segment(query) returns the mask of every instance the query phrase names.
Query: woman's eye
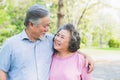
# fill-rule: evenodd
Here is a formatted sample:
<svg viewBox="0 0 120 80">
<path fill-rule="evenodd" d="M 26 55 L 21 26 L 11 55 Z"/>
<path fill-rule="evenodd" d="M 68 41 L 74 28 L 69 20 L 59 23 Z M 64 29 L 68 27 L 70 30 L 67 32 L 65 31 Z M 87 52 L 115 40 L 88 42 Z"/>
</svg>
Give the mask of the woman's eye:
<svg viewBox="0 0 120 80">
<path fill-rule="evenodd" d="M 59 36 L 59 34 L 56 34 L 56 36 Z"/>
<path fill-rule="evenodd" d="M 64 39 L 64 37 L 60 37 L 63 39 Z"/>
</svg>

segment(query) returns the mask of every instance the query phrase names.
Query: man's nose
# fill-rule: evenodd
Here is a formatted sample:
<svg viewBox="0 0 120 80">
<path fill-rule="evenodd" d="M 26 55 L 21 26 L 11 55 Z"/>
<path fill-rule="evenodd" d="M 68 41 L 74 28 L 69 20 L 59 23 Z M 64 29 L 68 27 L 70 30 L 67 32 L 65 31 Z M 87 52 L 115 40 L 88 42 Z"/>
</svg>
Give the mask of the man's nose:
<svg viewBox="0 0 120 80">
<path fill-rule="evenodd" d="M 50 27 L 46 27 L 45 30 L 45 32 L 48 32 L 49 28 Z"/>
</svg>

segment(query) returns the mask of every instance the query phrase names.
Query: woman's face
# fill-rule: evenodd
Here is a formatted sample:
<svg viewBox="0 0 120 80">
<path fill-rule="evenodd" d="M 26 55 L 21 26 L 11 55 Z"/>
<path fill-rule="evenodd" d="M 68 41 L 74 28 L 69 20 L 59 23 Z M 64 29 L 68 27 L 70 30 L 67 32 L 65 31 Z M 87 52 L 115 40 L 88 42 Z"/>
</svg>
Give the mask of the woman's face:
<svg viewBox="0 0 120 80">
<path fill-rule="evenodd" d="M 56 35 L 54 39 L 54 49 L 56 49 L 58 51 L 68 51 L 68 49 L 70 38 L 70 32 L 66 30 L 63 30 L 59 31 Z"/>
</svg>

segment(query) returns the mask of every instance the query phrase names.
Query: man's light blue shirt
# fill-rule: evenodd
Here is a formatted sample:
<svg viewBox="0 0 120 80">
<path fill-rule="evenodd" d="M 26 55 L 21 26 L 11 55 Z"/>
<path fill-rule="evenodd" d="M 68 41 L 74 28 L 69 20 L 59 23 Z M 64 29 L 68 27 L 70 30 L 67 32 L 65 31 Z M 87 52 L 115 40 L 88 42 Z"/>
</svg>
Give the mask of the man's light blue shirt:
<svg viewBox="0 0 120 80">
<path fill-rule="evenodd" d="M 3 70 L 8 76 L 7 75 L 8 79 L 6 80 L 48 80 L 49 78 L 49 73 L 52 55 L 53 53 L 53 36 L 51 35 L 46 35 L 44 40 L 40 40 L 39 38 L 36 42 L 32 42 L 31 39 L 30 41 L 25 31 L 23 31 L 23 32 L 19 34 L 14 36 L 7 40 L 6 41 L 0 51 L 0 70 Z"/>
</svg>

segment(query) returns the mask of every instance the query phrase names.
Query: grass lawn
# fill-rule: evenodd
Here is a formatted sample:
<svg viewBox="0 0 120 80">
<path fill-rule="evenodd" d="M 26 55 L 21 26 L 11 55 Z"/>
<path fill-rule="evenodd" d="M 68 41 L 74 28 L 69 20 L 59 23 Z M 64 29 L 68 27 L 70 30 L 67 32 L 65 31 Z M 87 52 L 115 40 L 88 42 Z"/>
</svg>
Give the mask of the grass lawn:
<svg viewBox="0 0 120 80">
<path fill-rule="evenodd" d="M 83 48 L 78 51 L 80 51 L 90 56 L 96 61 L 100 60 L 98 61 L 108 60 L 106 61 L 111 60 L 120 60 L 120 49 L 110 48 L 103 48 L 105 49 L 97 48 Z"/>
<path fill-rule="evenodd" d="M 93 49 L 104 50 L 111 50 L 116 51 L 116 50 L 120 51 L 120 48 L 95 48 Z"/>
</svg>

